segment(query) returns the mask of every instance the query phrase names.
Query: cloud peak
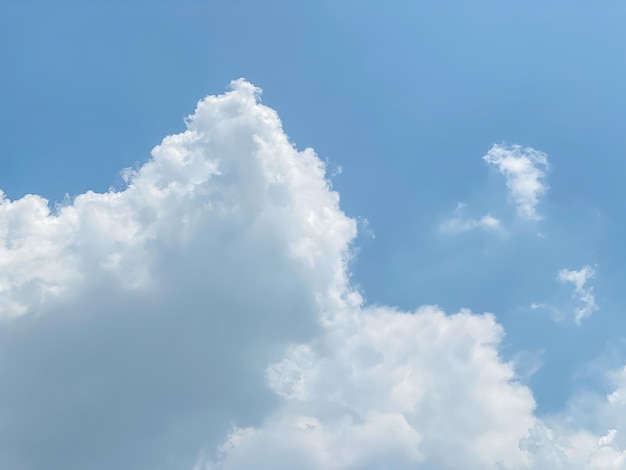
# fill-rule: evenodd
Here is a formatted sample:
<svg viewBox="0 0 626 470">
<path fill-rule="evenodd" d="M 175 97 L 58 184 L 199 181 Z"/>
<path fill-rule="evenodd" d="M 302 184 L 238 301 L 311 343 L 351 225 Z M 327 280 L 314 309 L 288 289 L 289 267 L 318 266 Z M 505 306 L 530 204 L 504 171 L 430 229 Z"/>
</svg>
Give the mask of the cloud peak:
<svg viewBox="0 0 626 470">
<path fill-rule="evenodd" d="M 86 468 L 100 470 L 133 468 L 167 470 L 218 468 L 223 470 L 294 469 L 362 470 L 423 468 L 479 470 L 491 468 L 539 470 L 537 449 L 545 448 L 554 433 L 536 431 L 538 437 L 523 450 L 519 444 L 535 429 L 543 429 L 530 388 L 519 381 L 515 366 L 500 355 L 504 330 L 493 315 L 466 311 L 450 315 L 431 305 L 412 310 L 367 306 L 350 280 L 349 262 L 358 224 L 343 212 L 328 179 L 325 166 L 312 149 L 298 151 L 285 135 L 278 113 L 260 102 L 260 89 L 239 79 L 228 93 L 203 98 L 186 121 L 186 131 L 165 137 L 144 165 L 124 172 L 126 187 L 119 191 L 82 193 L 52 214 L 43 198 L 32 195 L 13 201 L 0 197 L 0 384 L 0 469 Z M 492 154 L 522 195 L 517 179 L 530 176 L 528 149 L 510 151 L 499 161 L 497 148 Z M 572 282 L 583 300 L 589 299 L 586 283 L 590 272 L 563 271 L 564 282 Z M 466 227 L 496 228 L 496 220 L 485 216 Z M 620 435 L 610 434 L 600 442 L 610 446 Z M 571 462 L 580 469 L 585 457 Z M 602 436 L 588 440 L 592 447 Z"/>
</svg>

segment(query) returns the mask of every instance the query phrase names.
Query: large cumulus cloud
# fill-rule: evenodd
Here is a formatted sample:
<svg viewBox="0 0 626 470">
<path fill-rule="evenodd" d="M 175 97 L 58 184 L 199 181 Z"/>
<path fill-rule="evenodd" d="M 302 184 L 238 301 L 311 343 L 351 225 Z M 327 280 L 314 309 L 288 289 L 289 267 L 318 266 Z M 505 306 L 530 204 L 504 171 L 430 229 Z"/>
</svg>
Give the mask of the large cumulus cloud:
<svg viewBox="0 0 626 470">
<path fill-rule="evenodd" d="M 312 151 L 297 152 L 286 138 L 276 112 L 257 103 L 258 90 L 245 81 L 237 81 L 231 93 L 201 101 L 183 133 L 166 137 L 154 150 L 152 159 L 135 171 L 126 170 L 127 188 L 103 194 L 87 192 L 51 212 L 45 200 L 33 194 L 12 202 L 4 197 L 0 206 L 1 263 L 0 268 L 0 468 L 191 468 L 201 447 L 220 442 L 231 423 L 252 424 L 278 400 L 265 386 L 264 367 L 280 358 L 285 344 L 311 337 L 318 327 L 319 305 L 333 294 L 327 290 L 343 285 L 349 243 L 355 234 L 355 223 L 338 209 L 338 197 L 324 178 L 324 166 Z"/>
<path fill-rule="evenodd" d="M 349 262 L 357 225 L 340 210 L 338 195 L 326 180 L 324 163 L 309 149 L 299 153 L 289 141 L 275 112 L 259 103 L 259 89 L 240 79 L 227 94 L 206 97 L 187 120 L 185 132 L 166 137 L 143 166 L 124 172 L 126 188 L 101 194 L 88 192 L 51 210 L 45 200 L 33 194 L 12 202 L 3 196 L 0 210 L 0 467 L 19 470 L 140 468 L 165 469 L 218 468 L 233 469 L 524 468 L 614 468 L 625 457 L 619 446 L 621 424 L 607 420 L 574 428 L 563 417 L 537 418 L 531 391 L 517 380 L 514 364 L 503 361 L 498 352 L 504 333 L 491 314 L 478 315 L 465 311 L 449 316 L 433 305 L 410 312 L 365 305 L 350 283 Z M 619 406 L 620 386 L 609 401 L 598 399 L 598 409 Z M 567 416 L 576 416 L 580 406 L 573 405 Z"/>
</svg>

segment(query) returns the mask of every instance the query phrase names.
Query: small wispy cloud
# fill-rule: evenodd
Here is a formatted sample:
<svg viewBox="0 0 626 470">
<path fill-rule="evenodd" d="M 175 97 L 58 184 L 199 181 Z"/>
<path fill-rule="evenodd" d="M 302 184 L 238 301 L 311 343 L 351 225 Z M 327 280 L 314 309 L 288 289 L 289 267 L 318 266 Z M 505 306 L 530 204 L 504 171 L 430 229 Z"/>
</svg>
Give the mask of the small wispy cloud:
<svg viewBox="0 0 626 470">
<path fill-rule="evenodd" d="M 595 271 L 589 266 L 585 266 L 579 270 L 573 270 L 561 269 L 558 274 L 558 281 L 564 284 L 567 283 L 573 284 L 574 288 L 573 298 L 581 302 L 583 305 L 575 310 L 575 322 L 580 325 L 581 321 L 599 309 L 596 304 L 592 286 L 587 286 L 587 282 L 595 275 Z"/>
<path fill-rule="evenodd" d="M 447 233 L 460 233 L 470 231 L 476 229 L 480 229 L 493 232 L 502 232 L 503 228 L 500 219 L 488 214 L 478 219 L 464 217 L 462 213 L 465 206 L 463 203 L 459 203 L 453 213 L 453 217 L 442 222 L 439 226 L 439 231 Z"/>
<path fill-rule="evenodd" d="M 536 208 L 539 202 L 539 198 L 547 191 L 548 187 L 545 181 L 545 174 L 548 167 L 548 162 L 546 154 L 529 147 L 525 148 L 519 145 L 508 146 L 495 144 L 483 158 L 489 164 L 495 165 L 505 177 L 510 198 L 516 203 L 518 216 L 528 220 L 538 220 L 542 218 L 537 212 Z"/>
<path fill-rule="evenodd" d="M 589 266 L 585 266 L 579 270 L 560 269 L 556 279 L 562 284 L 571 284 L 574 288 L 572 295 L 573 299 L 583 304 L 574 310 L 574 319 L 576 324 L 580 325 L 583 319 L 590 316 L 599 309 L 595 302 L 593 287 L 588 285 L 588 281 L 595 276 L 595 270 Z M 549 312 L 554 321 L 561 321 L 565 319 L 564 308 L 556 306 L 552 303 L 536 302 L 530 305 L 531 310 L 543 310 Z"/>
<path fill-rule="evenodd" d="M 522 350 L 518 352 L 513 356 L 512 360 L 519 378 L 527 383 L 535 373 L 543 366 L 545 350 L 541 349 L 529 350 Z"/>
<path fill-rule="evenodd" d="M 564 320 L 565 317 L 561 311 L 556 307 L 547 303 L 538 303 L 534 302 L 529 306 L 533 310 L 543 310 L 548 312 L 553 320 L 557 322 Z"/>
</svg>

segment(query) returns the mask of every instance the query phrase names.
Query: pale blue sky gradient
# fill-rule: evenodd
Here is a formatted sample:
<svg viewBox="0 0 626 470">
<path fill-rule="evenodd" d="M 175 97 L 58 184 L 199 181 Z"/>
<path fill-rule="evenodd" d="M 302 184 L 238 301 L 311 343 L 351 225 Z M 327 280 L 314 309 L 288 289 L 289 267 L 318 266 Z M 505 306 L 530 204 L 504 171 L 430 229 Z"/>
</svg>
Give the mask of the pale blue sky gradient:
<svg viewBox="0 0 626 470">
<path fill-rule="evenodd" d="M 333 180 L 347 215 L 366 218 L 376 238 L 361 235 L 353 274 L 369 302 L 410 308 L 427 303 L 439 304 L 450 312 L 466 306 L 476 312 L 492 311 L 506 329 L 507 352 L 543 350 L 543 365 L 530 381 L 541 411 L 558 410 L 578 386 L 602 387 L 590 365 L 600 360 L 606 369 L 623 364 L 626 299 L 622 285 L 626 272 L 623 176 L 626 172 L 626 93 L 626 6 L 625 2 L 539 1 L 370 2 L 366 1 L 157 1 L 85 3 L 2 0 L 0 12 L 0 187 L 12 200 L 31 192 L 43 195 L 53 203 L 91 189 L 98 191 L 122 185 L 119 170 L 145 161 L 162 136 L 183 130 L 183 120 L 202 96 L 222 92 L 232 79 L 244 77 L 264 90 L 263 102 L 279 111 L 287 133 L 299 148 L 312 146 L 332 171 L 343 169 Z M 516 223 L 502 176 L 480 159 L 496 143 L 517 143 L 549 154 L 548 191 L 537 208 L 543 221 Z M 531 302 L 570 302 L 570 291 L 556 280 L 559 268 L 578 269 L 585 265 L 597 266 L 593 284 L 599 311 L 577 327 L 569 316 L 557 323 L 545 312 L 530 310 Z M 508 220 L 508 237 L 478 231 L 448 236 L 437 230 L 439 222 L 452 214 L 458 202 L 466 203 L 467 214 L 477 218 L 490 211 Z"/>
</svg>

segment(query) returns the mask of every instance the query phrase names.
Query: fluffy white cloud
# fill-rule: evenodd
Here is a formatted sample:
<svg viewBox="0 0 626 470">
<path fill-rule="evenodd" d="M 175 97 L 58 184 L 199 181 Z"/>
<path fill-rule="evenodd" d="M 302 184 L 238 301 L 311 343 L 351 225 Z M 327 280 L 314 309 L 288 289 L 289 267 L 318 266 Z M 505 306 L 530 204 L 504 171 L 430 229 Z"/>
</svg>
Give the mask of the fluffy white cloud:
<svg viewBox="0 0 626 470">
<path fill-rule="evenodd" d="M 303 468 L 322 469 L 430 468 L 435 469 L 553 469 L 552 462 L 604 470 L 620 465 L 622 424 L 605 410 L 622 409 L 622 388 L 617 387 L 602 410 L 598 430 L 574 429 L 558 418 L 549 423 L 535 417 L 532 392 L 517 380 L 515 366 L 501 359 L 499 348 L 504 332 L 491 314 L 479 315 L 464 311 L 448 316 L 436 307 L 422 307 L 411 313 L 365 306 L 349 282 L 350 244 L 356 234 L 356 224 L 339 209 L 339 198 L 325 177 L 325 166 L 312 150 L 296 151 L 283 131 L 277 113 L 258 102 L 259 89 L 240 79 L 229 93 L 204 98 L 187 121 L 187 131 L 167 137 L 153 151 L 151 159 L 136 171 L 126 170 L 126 189 L 102 194 L 87 192 L 51 212 L 45 200 L 32 194 L 16 201 L 0 200 L 0 467 L 20 470 L 142 468 L 164 470 L 190 468 L 257 469 Z"/>
<path fill-rule="evenodd" d="M 571 283 L 574 287 L 573 297 L 580 302 L 584 305 L 575 309 L 575 320 L 577 324 L 581 324 L 582 320 L 588 317 L 598 310 L 593 292 L 593 286 L 587 286 L 588 280 L 595 276 L 595 271 L 589 266 L 585 266 L 579 271 L 563 269 L 558 272 L 558 280 L 562 283 Z"/>
<path fill-rule="evenodd" d="M 286 359 L 268 368 L 269 385 L 286 400 L 283 407 L 259 429 L 236 429 L 229 437 L 217 468 L 232 469 L 250 468 L 251 462 L 256 462 L 255 468 L 293 468 L 295 462 L 310 462 L 310 468 L 341 469 L 415 468 L 452 469 L 484 469 L 499 464 L 507 468 L 526 468 L 528 457 L 519 447 L 519 442 L 536 423 L 533 414 L 534 402 L 530 391 L 516 380 L 512 364 L 502 362 L 496 350 L 504 332 L 491 315 L 474 315 L 467 311 L 448 316 L 436 307 L 423 307 L 412 313 L 395 311 L 388 308 L 366 309 L 354 312 L 341 328 L 334 328 L 314 342 L 293 347 Z M 284 462 L 285 448 L 292 456 L 282 467 L 276 467 L 274 462 Z"/>
<path fill-rule="evenodd" d="M 303 361 L 308 372 L 296 371 L 291 363 L 287 366 L 289 379 L 305 382 L 308 375 L 321 375 L 336 387 L 325 385 L 324 391 L 302 396 L 303 386 L 294 394 L 291 388 L 284 409 L 268 419 L 263 428 L 235 428 L 221 447 L 219 461 L 199 463 L 194 470 L 260 468 L 292 468 L 295 462 L 303 468 L 358 469 L 398 468 L 451 469 L 461 468 L 476 469 L 493 468 L 503 470 L 617 470 L 626 466 L 626 369 L 613 374 L 615 388 L 606 396 L 587 393 L 574 397 L 564 411 L 540 420 L 532 416 L 528 390 L 493 373 L 494 382 L 485 377 L 478 378 L 479 385 L 475 389 L 464 374 L 456 384 L 453 374 L 461 369 L 459 358 L 454 359 L 451 372 L 446 369 L 450 364 L 428 356 L 429 360 L 444 368 L 439 370 L 432 364 L 411 368 L 423 374 L 410 385 L 411 377 L 393 378 L 391 388 L 385 377 L 366 387 L 358 387 L 356 367 L 351 362 L 327 374 L 321 369 L 329 359 L 319 361 L 320 369 L 308 358 Z M 363 400 L 356 397 L 362 395 L 378 395 L 369 405 L 379 411 L 362 416 L 358 411 Z M 495 361 L 490 366 L 481 361 L 475 366 L 498 370 L 508 377 L 507 366 Z M 397 389 L 413 387 L 403 406 L 394 396 Z M 435 308 L 422 308 L 416 315 L 443 314 Z M 390 361 L 381 359 L 374 370 L 386 370 Z M 444 323 L 456 321 L 461 315 L 444 317 Z M 336 389 L 343 386 L 349 388 L 349 396 Z M 420 356 L 417 346 L 411 355 L 413 359 Z M 444 390 L 435 390 L 436 385 L 445 385 Z M 341 372 L 352 380 L 339 377 Z M 302 361 L 302 353 L 294 354 Z M 465 363 L 467 371 L 473 367 Z"/>
<path fill-rule="evenodd" d="M 237 81 L 229 94 L 202 99 L 183 133 L 167 137 L 153 151 L 153 157 L 136 171 L 125 171 L 127 186 L 123 191 L 100 194 L 88 192 L 51 212 L 43 198 L 31 195 L 15 201 L 3 198 L 0 205 L 0 428 L 0 468 L 29 469 L 52 468 L 191 468 L 202 445 L 218 445 L 232 422 L 251 426 L 278 402 L 265 385 L 264 368 L 279 359 L 286 344 L 310 338 L 319 328 L 321 308 L 331 322 L 334 298 L 345 285 L 349 243 L 356 234 L 356 224 L 338 209 L 339 198 L 326 181 L 324 165 L 311 149 L 297 153 L 282 130 L 277 113 L 258 103 L 258 90 L 245 81 Z"/>
<path fill-rule="evenodd" d="M 531 148 L 524 148 L 519 145 L 506 146 L 495 144 L 483 158 L 489 164 L 495 165 L 501 173 L 505 176 L 510 198 L 517 204 L 517 211 L 520 217 L 531 220 L 541 219 L 536 210 L 540 198 L 548 189 L 545 179 L 545 172 L 549 166 L 546 154 Z"/>
</svg>

